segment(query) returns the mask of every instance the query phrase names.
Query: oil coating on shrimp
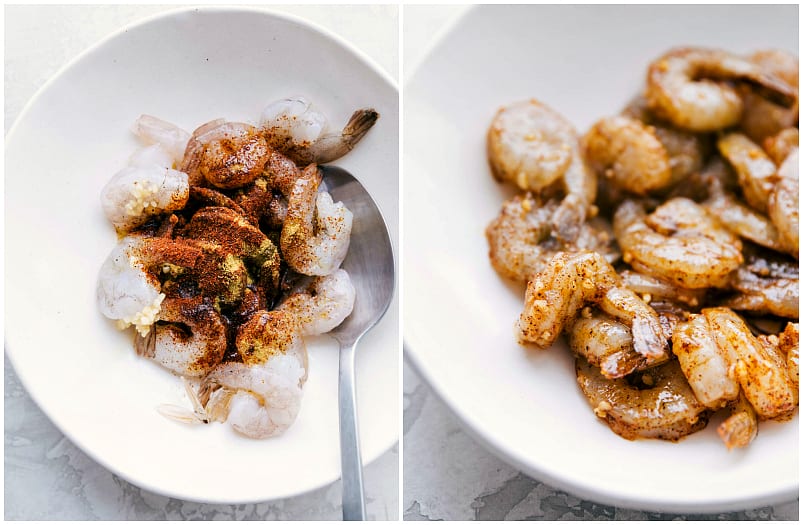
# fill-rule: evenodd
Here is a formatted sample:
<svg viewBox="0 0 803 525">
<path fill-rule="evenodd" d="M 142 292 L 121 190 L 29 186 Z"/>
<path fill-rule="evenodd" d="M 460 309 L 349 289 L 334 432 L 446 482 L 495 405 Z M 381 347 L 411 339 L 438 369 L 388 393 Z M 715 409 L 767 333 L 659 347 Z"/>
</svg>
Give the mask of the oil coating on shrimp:
<svg viewBox="0 0 803 525">
<path fill-rule="evenodd" d="M 664 203 L 648 216 L 642 205 L 632 201 L 625 201 L 615 213 L 613 227 L 625 261 L 631 264 L 636 270 L 662 279 L 684 288 L 696 289 L 724 285 L 729 274 L 742 263 L 741 243 L 736 236 L 727 230 L 699 205 L 686 198 L 674 198 Z"/>
<path fill-rule="evenodd" d="M 785 159 L 778 169 L 778 180 L 769 196 L 767 205 L 769 217 L 777 228 L 786 252 L 799 258 L 799 234 L 800 230 L 799 217 L 799 151 L 796 147 Z"/>
<path fill-rule="evenodd" d="M 755 209 L 763 213 L 767 211 L 769 197 L 774 187 L 776 176 L 776 166 L 762 148 L 753 142 L 743 134 L 735 133 L 730 133 L 721 137 L 717 143 L 718 148 L 723 157 L 732 165 L 736 173 L 746 201 Z"/>
<path fill-rule="evenodd" d="M 152 359 L 166 368 L 181 375 L 189 377 L 201 377 L 210 372 L 223 358 L 226 347 L 226 329 L 220 314 L 200 297 L 184 299 L 169 297 L 163 301 L 154 327 L 146 336 L 136 338 L 135 347 L 138 354 Z"/>
<path fill-rule="evenodd" d="M 291 294 L 276 309 L 292 313 L 296 318 L 302 335 L 319 335 L 330 331 L 342 323 L 344 319 L 351 314 L 356 296 L 356 292 L 348 274 L 344 269 L 338 269 L 333 273 L 326 276 L 315 278 L 306 290 Z"/>
<path fill-rule="evenodd" d="M 554 255 L 545 269 L 534 277 L 527 286 L 524 309 L 518 321 L 519 342 L 531 343 L 541 348 L 546 348 L 552 345 L 563 330 L 569 327 L 571 322 L 584 306 L 597 305 L 607 313 L 629 324 L 632 332 L 634 349 L 652 363 L 665 358 L 667 351 L 667 339 L 657 314 L 634 293 L 620 286 L 617 274 L 611 265 L 595 252 L 584 251 L 575 253 L 560 252 Z"/>
<path fill-rule="evenodd" d="M 640 384 L 634 385 L 623 379 L 609 379 L 603 376 L 597 368 L 590 365 L 582 358 L 578 358 L 575 364 L 578 384 L 597 416 L 605 421 L 615 433 L 627 439 L 650 438 L 675 441 L 705 427 L 708 421 L 708 415 L 705 406 L 698 401 L 675 360 L 645 371 L 636 378 Z"/>
<path fill-rule="evenodd" d="M 521 188 L 539 193 L 544 191 L 554 184 L 559 184 L 566 195 L 553 216 L 552 225 L 556 236 L 566 241 L 574 241 L 580 233 L 580 228 L 588 216 L 592 215 L 591 208 L 597 192 L 596 178 L 586 163 L 580 151 L 577 134 L 572 125 L 559 114 L 533 98 L 501 108 L 492 122 L 487 135 L 487 154 L 492 173 L 498 181 L 509 181 Z"/>
<path fill-rule="evenodd" d="M 799 266 L 797 262 L 769 251 L 760 251 L 751 247 L 745 249 L 746 262 L 729 276 L 728 286 L 734 293 L 724 298 L 720 303 L 735 310 L 774 315 L 789 318 L 797 318 L 799 314 Z"/>
<path fill-rule="evenodd" d="M 721 50 L 700 48 L 677 48 L 668 52 L 649 65 L 645 94 L 650 109 L 658 116 L 669 121 L 680 128 L 700 132 L 717 131 L 737 124 L 742 116 L 743 101 L 736 89 L 720 81 L 725 80 L 739 81 L 749 84 L 760 93 L 774 101 L 786 106 L 794 104 L 796 100 L 796 90 L 785 82 L 754 63 Z"/>
<path fill-rule="evenodd" d="M 784 417 L 797 407 L 797 396 L 783 355 L 776 349 L 768 345 L 763 345 L 751 332 L 742 319 L 730 309 L 722 307 L 716 307 L 703 310 L 717 344 L 725 356 L 746 398 L 753 407 L 760 418 L 765 419 Z"/>
<path fill-rule="evenodd" d="M 281 234 L 280 244 L 282 252 L 289 266 L 298 272 L 307 275 L 324 276 L 332 273 L 339 267 L 346 255 L 349 244 L 352 222 L 352 214 L 342 202 L 334 203 L 328 192 L 318 192 L 321 176 L 320 171 L 316 165 L 310 164 L 296 181 L 288 202 L 287 214 Z"/>
<path fill-rule="evenodd" d="M 293 317 L 285 312 L 261 311 L 254 314 L 251 320 L 241 327 L 237 335 L 237 350 L 243 362 L 226 362 L 219 365 L 203 379 L 198 398 L 208 421 L 228 422 L 234 430 L 250 438 L 261 439 L 282 434 L 295 420 L 299 412 L 302 395 L 302 387 L 307 375 L 307 353 Z"/>
<path fill-rule="evenodd" d="M 270 104 L 263 110 L 260 120 L 261 131 L 269 145 L 300 165 L 306 165 L 311 163 L 322 164 L 338 159 L 351 151 L 354 147 L 374 125 L 380 115 L 372 108 L 360 109 L 354 112 L 342 130 L 334 131 L 329 128 L 327 117 L 303 97 L 295 97 L 276 101 Z"/>
<path fill-rule="evenodd" d="M 486 230 L 486 236 L 489 246 L 489 256 L 494 269 L 505 277 L 518 281 L 525 282 L 541 270 L 554 254 L 560 251 L 571 252 L 586 250 L 600 252 L 611 264 L 619 258 L 611 228 L 603 219 L 595 218 L 583 224 L 577 237 L 574 242 L 564 242 L 553 234 L 552 221 L 560 203 L 555 200 L 544 201 L 528 192 L 514 197 L 504 203 L 498 217 L 489 224 Z"/>
<path fill-rule="evenodd" d="M 795 102 L 791 107 L 785 107 L 772 102 L 759 94 L 748 90 L 743 90 L 742 95 L 744 102 L 744 112 L 739 125 L 740 130 L 753 140 L 759 142 L 783 129 L 796 125 L 798 121 L 799 101 Z M 769 49 L 753 53 L 747 59 L 768 72 L 778 77 L 797 90 L 799 81 L 799 64 L 797 56 L 786 51 L 774 49 Z"/>
</svg>

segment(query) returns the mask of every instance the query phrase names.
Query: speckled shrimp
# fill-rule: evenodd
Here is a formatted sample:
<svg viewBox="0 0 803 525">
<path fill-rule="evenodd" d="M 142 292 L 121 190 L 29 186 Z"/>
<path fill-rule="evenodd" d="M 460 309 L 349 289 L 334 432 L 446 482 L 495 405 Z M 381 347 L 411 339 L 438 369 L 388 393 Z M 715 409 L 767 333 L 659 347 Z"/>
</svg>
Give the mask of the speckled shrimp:
<svg viewBox="0 0 803 525">
<path fill-rule="evenodd" d="M 263 110 L 260 120 L 262 131 L 269 145 L 303 167 L 311 163 L 322 164 L 336 160 L 351 151 L 354 147 L 375 124 L 379 115 L 374 109 L 368 108 L 356 110 L 342 130 L 332 131 L 324 114 L 303 97 L 296 97 L 276 101 L 270 104 Z"/>
<path fill-rule="evenodd" d="M 543 268 L 554 254 L 560 251 L 571 252 L 582 250 L 590 250 L 600 252 L 611 264 L 619 258 L 611 228 L 603 219 L 595 218 L 583 224 L 577 237 L 574 242 L 564 242 L 552 234 L 552 219 L 559 205 L 558 201 L 553 199 L 545 202 L 529 193 L 512 198 L 504 203 L 499 216 L 490 223 L 486 230 L 490 259 L 495 270 L 505 277 L 522 282 L 526 282 Z"/>
<path fill-rule="evenodd" d="M 565 193 L 565 198 L 553 216 L 552 224 L 555 235 L 566 241 L 573 241 L 579 235 L 581 225 L 590 214 L 590 209 L 596 196 L 596 178 L 585 162 L 580 152 L 577 134 L 572 125 L 558 113 L 535 99 L 512 104 L 499 109 L 489 129 L 487 136 L 487 154 L 492 173 L 499 182 L 509 181 L 522 189 L 542 193 L 559 182 Z"/>
<path fill-rule="evenodd" d="M 729 308 L 717 307 L 703 310 L 717 345 L 724 355 L 733 376 L 739 384 L 746 398 L 753 407 L 760 418 L 765 419 L 785 417 L 797 407 L 797 396 L 784 355 L 776 348 L 771 345 L 765 345 L 753 335 L 742 319 Z"/>
<path fill-rule="evenodd" d="M 352 222 L 352 213 L 340 202 L 334 203 L 328 192 L 317 192 L 322 177 L 316 165 L 310 164 L 296 181 L 289 199 L 286 219 L 281 234 L 280 244 L 282 252 L 289 266 L 298 272 L 307 275 L 322 276 L 331 274 L 339 267 L 346 255 L 349 244 Z"/>
<path fill-rule="evenodd" d="M 330 331 L 339 325 L 351 314 L 356 296 L 356 292 L 348 274 L 345 270 L 339 269 L 329 275 L 315 278 L 306 290 L 292 294 L 276 309 L 292 313 L 296 318 L 302 335 L 319 335 Z"/>
<path fill-rule="evenodd" d="M 770 193 L 767 204 L 769 217 L 777 228 L 785 251 L 799 258 L 799 234 L 800 230 L 799 217 L 799 151 L 796 147 L 784 160 L 777 171 L 778 180 Z"/>
<path fill-rule="evenodd" d="M 619 273 L 623 284 L 627 288 L 639 294 L 645 302 L 649 304 L 652 300 L 667 300 L 676 303 L 681 303 L 689 307 L 695 308 L 700 306 L 704 300 L 705 290 L 683 288 L 650 275 L 643 274 L 630 270 L 624 270 Z"/>
<path fill-rule="evenodd" d="M 223 358 L 226 347 L 226 329 L 222 318 L 212 305 L 206 303 L 199 297 L 185 299 L 169 297 L 163 301 L 156 319 L 158 323 L 143 337 L 136 337 L 135 348 L 138 354 L 152 359 L 171 371 L 187 377 L 201 377 L 210 372 Z"/>
<path fill-rule="evenodd" d="M 758 421 L 757 414 L 744 395 L 740 394 L 736 400 L 729 406 L 730 414 L 717 428 L 717 432 L 721 439 L 728 449 L 745 447 L 751 443 L 756 436 L 758 431 Z"/>
<path fill-rule="evenodd" d="M 624 322 L 618 320 L 601 311 L 583 308 L 582 313 L 570 328 L 568 340 L 570 347 L 574 353 L 585 358 L 592 365 L 599 368 L 603 376 L 610 379 L 621 378 L 636 371 L 642 370 L 659 363 L 669 358 L 668 352 L 663 359 L 648 359 L 634 350 L 633 338 L 631 328 Z"/>
<path fill-rule="evenodd" d="M 144 263 L 138 255 L 143 239 L 137 236 L 127 236 L 116 245 L 103 264 L 99 272 L 96 296 L 100 311 L 107 317 L 117 321 L 118 328 L 123 329 L 133 325 L 141 336 L 148 334 L 158 315 L 165 296 L 161 291 L 160 283 L 148 274 Z"/>
<path fill-rule="evenodd" d="M 238 331 L 236 345 L 242 362 L 223 362 L 202 380 L 197 405 L 201 406 L 200 417 L 207 421 L 228 422 L 234 430 L 251 438 L 262 439 L 281 434 L 294 422 L 298 414 L 302 397 L 302 387 L 306 378 L 308 364 L 306 348 L 292 316 L 285 312 L 269 311 L 259 311 Z"/>
<path fill-rule="evenodd" d="M 728 286 L 734 293 L 723 298 L 722 304 L 735 310 L 774 315 L 787 318 L 797 318 L 799 314 L 799 263 L 771 252 L 746 249 L 746 262 L 729 276 Z"/>
<path fill-rule="evenodd" d="M 583 307 L 597 304 L 604 312 L 630 325 L 634 349 L 652 363 L 664 359 L 667 354 L 667 339 L 657 314 L 633 292 L 622 287 L 614 269 L 602 256 L 595 252 L 584 251 L 575 253 L 558 252 L 543 271 L 537 274 L 527 286 L 524 309 L 517 324 L 520 342 L 533 344 L 541 348 L 547 348 L 552 345 L 563 330 L 568 327 Z"/>
<path fill-rule="evenodd" d="M 772 102 L 759 94 L 748 90 L 743 90 L 744 110 L 739 126 L 740 130 L 754 141 L 759 142 L 785 128 L 796 126 L 798 121 L 799 99 L 790 107 L 785 107 Z M 770 49 L 756 52 L 748 57 L 751 62 L 786 82 L 790 86 L 794 87 L 797 93 L 799 78 L 799 61 L 796 55 L 782 50 Z"/>
<path fill-rule="evenodd" d="M 664 203 L 648 216 L 642 205 L 632 201 L 625 201 L 618 209 L 614 217 L 613 228 L 622 251 L 624 260 L 632 265 L 637 271 L 663 279 L 683 288 L 697 289 L 724 285 L 730 273 L 742 263 L 741 243 L 736 236 L 724 228 L 699 205 L 686 198 L 675 198 Z"/>
<path fill-rule="evenodd" d="M 675 441 L 705 427 L 708 421 L 708 415 L 705 406 L 698 401 L 678 365 L 674 360 L 634 375 L 631 379 L 608 379 L 595 367 L 582 358 L 578 358 L 575 363 L 578 384 L 597 416 L 605 421 L 615 433 L 629 440 L 640 438 L 655 438 Z"/>
<path fill-rule="evenodd" d="M 758 92 L 774 101 L 786 106 L 794 104 L 796 97 L 796 90 L 785 82 L 754 63 L 721 50 L 698 48 L 678 48 L 670 51 L 652 63 L 648 70 L 645 94 L 650 109 L 659 117 L 667 120 L 680 128 L 698 132 L 708 132 L 720 130 L 737 124 L 742 116 L 743 101 L 736 89 L 720 81 L 727 80 L 739 81 L 749 84 Z"/>
<path fill-rule="evenodd" d="M 718 148 L 723 157 L 732 165 L 736 173 L 746 201 L 755 209 L 763 213 L 767 212 L 769 197 L 775 184 L 776 174 L 777 169 L 775 165 L 763 149 L 741 133 L 730 133 L 721 137 L 717 143 Z"/>
</svg>

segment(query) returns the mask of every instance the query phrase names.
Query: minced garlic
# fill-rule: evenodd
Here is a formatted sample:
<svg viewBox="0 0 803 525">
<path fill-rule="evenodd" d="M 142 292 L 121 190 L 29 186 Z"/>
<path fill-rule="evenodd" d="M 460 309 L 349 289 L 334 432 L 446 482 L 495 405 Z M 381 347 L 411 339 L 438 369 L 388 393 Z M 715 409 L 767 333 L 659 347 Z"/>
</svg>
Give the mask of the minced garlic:
<svg viewBox="0 0 803 525">
<path fill-rule="evenodd" d="M 151 326 L 155 323 L 156 318 L 160 311 L 162 302 L 165 298 L 165 294 L 160 293 L 151 304 L 145 307 L 140 311 L 129 317 L 117 320 L 117 327 L 121 330 L 125 329 L 133 325 L 141 336 L 144 337 L 149 333 Z"/>
</svg>

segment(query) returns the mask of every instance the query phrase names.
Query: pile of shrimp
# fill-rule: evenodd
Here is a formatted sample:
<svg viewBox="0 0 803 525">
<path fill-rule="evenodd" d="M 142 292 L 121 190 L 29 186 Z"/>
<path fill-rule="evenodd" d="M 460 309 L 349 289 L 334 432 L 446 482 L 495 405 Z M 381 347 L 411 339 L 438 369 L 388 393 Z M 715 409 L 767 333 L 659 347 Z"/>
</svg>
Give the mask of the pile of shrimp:
<svg viewBox="0 0 803 525">
<path fill-rule="evenodd" d="M 163 416 L 189 423 L 227 422 L 234 430 L 250 438 L 265 438 L 283 433 L 293 423 L 300 409 L 302 389 L 309 371 L 304 337 L 330 332 L 352 313 L 356 293 L 347 272 L 341 267 L 349 246 L 353 214 L 324 189 L 319 164 L 332 161 L 348 153 L 373 126 L 379 115 L 372 109 L 357 109 L 342 130 L 331 130 L 324 115 L 304 98 L 290 98 L 267 105 L 256 124 L 215 119 L 190 132 L 147 114 L 137 118 L 132 130 L 143 145 L 130 158 L 127 166 L 113 176 L 101 192 L 101 207 L 120 239 L 100 269 L 97 288 L 98 309 L 121 329 L 135 327 L 135 351 L 182 377 L 193 409 L 170 405 L 158 407 Z"/>
<path fill-rule="evenodd" d="M 757 435 L 759 421 L 791 419 L 798 407 L 799 323 L 798 57 L 780 50 L 766 50 L 744 57 L 711 48 L 676 48 L 649 64 L 644 90 L 617 115 L 601 118 L 582 137 L 562 115 L 534 98 L 499 108 L 487 133 L 487 153 L 493 178 L 516 187 L 522 193 L 508 200 L 486 230 L 491 265 L 503 277 L 526 284 L 524 308 L 515 327 L 520 344 L 549 349 L 563 333 L 575 358 L 577 383 L 597 416 L 624 439 L 655 438 L 675 441 L 707 426 L 710 417 L 720 411 L 717 433 L 728 449 L 747 446 Z"/>
</svg>

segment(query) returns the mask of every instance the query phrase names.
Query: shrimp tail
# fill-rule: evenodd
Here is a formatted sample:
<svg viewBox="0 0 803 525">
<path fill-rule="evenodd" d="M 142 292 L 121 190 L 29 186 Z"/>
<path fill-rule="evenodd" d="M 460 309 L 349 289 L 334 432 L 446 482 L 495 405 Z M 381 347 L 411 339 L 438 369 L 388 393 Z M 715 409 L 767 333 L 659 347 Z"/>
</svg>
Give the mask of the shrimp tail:
<svg viewBox="0 0 803 525">
<path fill-rule="evenodd" d="M 349 150 L 360 141 L 365 134 L 374 126 L 379 117 L 379 113 L 372 108 L 363 108 L 355 111 L 343 129 L 342 133 L 344 140 L 349 146 Z"/>
<path fill-rule="evenodd" d="M 648 317 L 639 315 L 634 317 L 632 323 L 633 348 L 639 354 L 645 357 L 648 363 L 658 362 L 665 360 L 668 350 L 667 340 L 660 336 L 664 333 L 659 322 Z"/>
<path fill-rule="evenodd" d="M 138 355 L 148 358 L 152 358 L 155 356 L 156 330 L 151 330 L 144 336 L 137 334 L 135 340 L 135 350 Z"/>
</svg>

